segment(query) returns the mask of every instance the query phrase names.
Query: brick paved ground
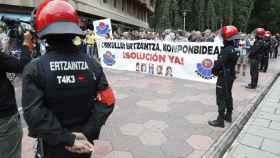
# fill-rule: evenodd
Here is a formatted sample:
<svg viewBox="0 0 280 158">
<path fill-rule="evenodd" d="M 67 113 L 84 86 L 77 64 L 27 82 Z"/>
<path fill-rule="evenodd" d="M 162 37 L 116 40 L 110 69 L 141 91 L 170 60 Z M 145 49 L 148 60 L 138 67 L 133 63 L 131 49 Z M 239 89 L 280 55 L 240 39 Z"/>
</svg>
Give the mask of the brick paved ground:
<svg viewBox="0 0 280 158">
<path fill-rule="evenodd" d="M 223 158 L 280 158 L 280 94 L 279 96 L 280 88 L 280 79 L 279 77 L 271 89 L 260 104 L 257 109 L 252 116 L 231 147 L 229 148 L 228 153 Z"/>
<path fill-rule="evenodd" d="M 104 157 L 107 158 L 199 158 L 211 145 L 218 137 L 222 135 L 225 129 L 213 128 L 207 125 L 207 120 L 216 118 L 217 107 L 215 103 L 215 85 L 185 80 L 160 78 L 133 72 L 110 70 L 106 70 L 106 74 L 116 93 L 118 101 L 115 110 L 106 125 L 102 130 L 100 140 L 104 141 L 112 147 L 112 151 Z M 258 90 L 247 90 L 244 88 L 250 79 L 248 73 L 246 77 L 239 76 L 235 83 L 233 88 L 234 104 L 234 119 L 239 115 L 243 108 L 247 106 L 251 99 L 264 90 L 272 80 L 274 75 L 280 70 L 280 63 L 277 61 L 272 61 L 269 70 L 266 74 L 260 73 L 260 80 Z M 32 153 L 33 141 L 26 137 L 23 138 L 23 158 L 30 158 Z M 20 86 L 17 86 L 18 101 L 20 98 Z M 229 127 L 228 123 L 225 127 Z"/>
</svg>

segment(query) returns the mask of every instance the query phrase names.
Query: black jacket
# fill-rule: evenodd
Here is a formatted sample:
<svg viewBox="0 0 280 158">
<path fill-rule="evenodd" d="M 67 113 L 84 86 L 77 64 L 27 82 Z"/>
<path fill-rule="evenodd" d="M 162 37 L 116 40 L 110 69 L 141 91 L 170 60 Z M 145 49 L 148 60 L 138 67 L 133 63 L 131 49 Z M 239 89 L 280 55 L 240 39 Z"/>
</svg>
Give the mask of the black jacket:
<svg viewBox="0 0 280 158">
<path fill-rule="evenodd" d="M 264 40 L 260 39 L 256 39 L 255 43 L 254 44 L 250 50 L 249 57 L 249 59 L 253 59 L 258 60 L 261 55 L 263 54 L 264 50 L 264 44 L 265 46 Z"/>
<path fill-rule="evenodd" d="M 269 38 L 268 38 L 264 40 L 264 51 L 261 53 L 263 53 L 263 57 L 268 58 L 269 58 L 269 54 L 271 50 L 272 40 Z"/>
<path fill-rule="evenodd" d="M 215 60 L 214 66 L 212 70 L 212 73 L 216 76 L 221 77 L 223 78 L 225 74 L 226 73 L 227 77 L 234 78 L 235 78 L 235 66 L 237 62 L 238 58 L 238 56 L 233 46 L 226 46 L 222 48 L 221 52 L 218 56 L 218 58 L 216 62 Z M 228 72 L 224 72 L 225 71 L 226 71 Z"/>
<path fill-rule="evenodd" d="M 21 73 L 25 65 L 31 60 L 30 55 L 31 54 L 28 48 L 24 46 L 22 50 L 21 56 L 20 59 L 17 58 L 13 56 L 0 52 L 0 118 L 11 116 L 17 112 L 17 108 L 15 96 L 15 92 L 14 87 L 9 80 L 6 75 L 7 72 L 14 73 Z"/>
<path fill-rule="evenodd" d="M 57 146 L 73 145 L 76 136 L 71 133 L 74 132 L 83 132 L 89 140 L 93 140 L 94 136 L 99 130 L 113 110 L 113 107 L 108 107 L 99 103 L 85 103 L 85 100 L 89 100 L 93 101 L 94 96 L 85 95 L 80 98 L 82 89 L 85 89 L 85 85 L 81 86 L 74 85 L 77 87 L 71 87 L 71 84 L 67 85 L 68 84 L 61 85 L 55 80 L 45 80 L 53 77 L 52 76 L 57 72 L 53 71 L 48 75 L 49 70 L 56 68 L 54 67 L 45 69 L 44 65 L 46 64 L 51 65 L 51 62 L 45 62 L 48 61 L 66 61 L 85 60 L 85 54 L 76 52 L 68 48 L 60 49 L 50 49 L 46 54 L 35 60 L 28 65 L 26 67 L 23 74 L 22 104 L 24 113 L 24 117 L 29 127 L 29 135 L 33 137 L 41 137 L 48 145 Z M 86 73 L 93 73 L 96 81 L 94 87 L 93 91 L 97 91 L 105 89 L 109 86 L 102 68 L 95 60 L 91 60 L 91 64 L 88 63 L 89 69 L 82 71 Z M 56 73 L 67 73 L 67 75 L 75 72 L 64 70 Z M 86 89 L 92 92 L 91 85 L 87 85 Z M 48 86 L 56 85 L 58 89 L 52 88 Z M 53 90 L 54 95 L 53 96 L 49 90 Z M 61 87 L 66 93 L 61 92 Z M 87 107 L 87 104 L 91 105 L 91 108 Z"/>
</svg>

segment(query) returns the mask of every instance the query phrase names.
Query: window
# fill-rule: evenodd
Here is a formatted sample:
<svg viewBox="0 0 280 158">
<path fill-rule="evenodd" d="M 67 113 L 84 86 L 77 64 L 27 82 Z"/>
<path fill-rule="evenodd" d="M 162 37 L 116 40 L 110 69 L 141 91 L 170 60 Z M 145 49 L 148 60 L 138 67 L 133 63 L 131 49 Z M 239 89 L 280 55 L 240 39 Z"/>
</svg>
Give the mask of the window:
<svg viewBox="0 0 280 158">
<path fill-rule="evenodd" d="M 150 3 L 153 8 L 155 4 L 155 1 L 153 0 L 151 0 Z"/>
<path fill-rule="evenodd" d="M 114 0 L 114 3 L 113 4 L 115 9 L 117 6 L 117 0 Z"/>
<path fill-rule="evenodd" d="M 122 10 L 123 12 L 127 11 L 127 0 L 122 0 Z"/>
</svg>

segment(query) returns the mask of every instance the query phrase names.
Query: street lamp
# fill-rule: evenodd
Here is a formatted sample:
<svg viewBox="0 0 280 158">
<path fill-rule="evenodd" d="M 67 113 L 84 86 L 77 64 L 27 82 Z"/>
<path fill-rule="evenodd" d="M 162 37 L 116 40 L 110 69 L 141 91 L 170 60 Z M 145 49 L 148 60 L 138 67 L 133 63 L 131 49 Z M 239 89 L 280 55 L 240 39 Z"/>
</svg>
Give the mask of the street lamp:
<svg viewBox="0 0 280 158">
<path fill-rule="evenodd" d="M 187 9 L 185 10 L 183 10 L 183 19 L 184 21 L 183 30 L 186 31 L 186 16 L 188 12 L 191 12 L 191 10 Z"/>
<path fill-rule="evenodd" d="M 183 13 L 184 22 L 183 29 L 185 32 L 186 30 L 186 14 L 187 14 L 185 10 Z"/>
</svg>

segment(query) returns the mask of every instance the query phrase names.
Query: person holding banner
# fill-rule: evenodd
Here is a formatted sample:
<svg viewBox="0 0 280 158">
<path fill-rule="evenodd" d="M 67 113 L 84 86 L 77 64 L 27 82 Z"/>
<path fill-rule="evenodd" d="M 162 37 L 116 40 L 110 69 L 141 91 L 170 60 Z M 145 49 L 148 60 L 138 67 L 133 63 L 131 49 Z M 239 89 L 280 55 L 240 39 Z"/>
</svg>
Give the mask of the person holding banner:
<svg viewBox="0 0 280 158">
<path fill-rule="evenodd" d="M 94 52 L 95 38 L 93 31 L 89 30 L 88 31 L 88 32 L 85 38 L 85 40 L 87 48 L 87 53 L 90 57 L 94 57 Z"/>
<path fill-rule="evenodd" d="M 223 39 L 224 43 L 224 47 L 222 48 L 221 52 L 218 56 L 217 62 L 216 60 L 215 62 L 212 71 L 213 74 L 218 77 L 216 85 L 216 99 L 218 107 L 218 116 L 216 120 L 210 121 L 207 123 L 211 126 L 224 128 L 225 127 L 224 120 L 228 122 L 232 122 L 233 101 L 232 94 L 232 88 L 235 78 L 236 78 L 235 73 L 235 68 L 238 58 L 238 56 L 236 52 L 234 47 L 239 40 L 240 38 L 239 32 L 236 26 L 224 26 L 221 30 L 221 35 Z"/>
</svg>

